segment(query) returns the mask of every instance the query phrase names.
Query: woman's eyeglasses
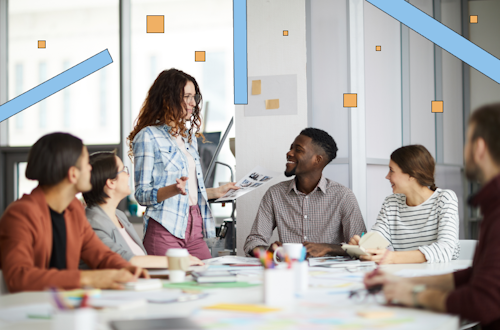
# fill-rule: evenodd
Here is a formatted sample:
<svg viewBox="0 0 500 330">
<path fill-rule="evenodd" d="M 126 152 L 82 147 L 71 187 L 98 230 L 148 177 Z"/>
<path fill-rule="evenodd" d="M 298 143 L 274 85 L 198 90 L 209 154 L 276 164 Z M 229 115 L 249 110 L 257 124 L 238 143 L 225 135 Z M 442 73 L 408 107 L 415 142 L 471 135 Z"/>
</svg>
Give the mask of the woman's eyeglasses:
<svg viewBox="0 0 500 330">
<path fill-rule="evenodd" d="M 123 170 L 118 172 L 117 175 L 118 175 L 123 172 L 126 172 L 124 173 L 129 174 L 129 170 L 127 166 L 124 166 Z"/>
<path fill-rule="evenodd" d="M 194 100 L 196 104 L 199 104 L 202 98 L 201 94 L 194 94 L 196 95 L 192 95 L 184 96 L 184 99 L 186 103 L 187 104 L 193 101 Z"/>
</svg>

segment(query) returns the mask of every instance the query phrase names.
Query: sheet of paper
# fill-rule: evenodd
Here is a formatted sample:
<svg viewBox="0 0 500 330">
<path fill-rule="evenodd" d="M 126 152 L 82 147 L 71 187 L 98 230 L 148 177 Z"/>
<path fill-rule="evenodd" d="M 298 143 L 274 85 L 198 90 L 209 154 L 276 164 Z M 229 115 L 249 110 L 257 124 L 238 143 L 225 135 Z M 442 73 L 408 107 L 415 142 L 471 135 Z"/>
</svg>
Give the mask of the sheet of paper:
<svg viewBox="0 0 500 330">
<path fill-rule="evenodd" d="M 246 288 L 256 286 L 257 284 L 246 282 L 240 282 L 218 283 L 211 283 L 203 284 L 205 283 L 200 284 L 196 282 L 192 281 L 193 282 L 171 283 L 167 283 L 169 282 L 164 283 L 164 288 L 171 288 L 185 290 L 198 290 L 213 289 L 217 289 Z"/>
<path fill-rule="evenodd" d="M 215 265 L 221 265 L 242 264 L 251 264 L 260 265 L 260 262 L 258 258 L 249 257 L 229 256 L 223 256 L 205 260 L 205 264 L 210 266 Z"/>
<path fill-rule="evenodd" d="M 90 299 L 89 304 L 92 307 L 99 309 L 108 309 L 106 308 L 115 309 L 134 309 L 146 305 L 148 301 L 146 299 L 128 300 L 111 299 L 93 298 L 95 299 Z"/>
<path fill-rule="evenodd" d="M 252 80 L 252 95 L 260 95 L 261 93 L 261 80 Z"/>
<path fill-rule="evenodd" d="M 309 258 L 308 260 L 310 268 L 311 267 L 317 266 L 334 265 L 346 265 L 344 266 L 352 265 L 356 265 L 360 264 L 360 260 L 353 260 L 349 258 L 339 257 L 321 257 L 317 258 Z"/>
<path fill-rule="evenodd" d="M 230 201 L 240 197 L 268 183 L 275 177 L 279 175 L 277 172 L 271 171 L 264 168 L 260 166 L 257 166 L 245 176 L 235 184 L 241 189 L 237 190 L 232 190 L 228 191 L 225 195 L 215 201 L 223 201 Z"/>
<path fill-rule="evenodd" d="M 278 308 L 272 308 L 260 305 L 246 304 L 215 304 L 217 305 L 207 306 L 203 308 L 206 309 L 211 309 L 220 310 L 233 311 L 253 313 L 267 313 L 274 312 L 282 310 Z"/>
<path fill-rule="evenodd" d="M 394 273 L 394 275 L 400 276 L 403 277 L 413 277 L 430 276 L 441 275 L 451 273 L 453 272 L 453 270 L 447 269 L 446 270 L 440 269 L 404 269 Z"/>
<path fill-rule="evenodd" d="M 0 309 L 0 319 L 8 323 L 20 322 L 30 320 L 38 320 L 50 317 L 53 312 L 53 306 L 48 303 L 44 303 L 40 304 L 31 304 L 27 305 L 4 308 Z"/>
<path fill-rule="evenodd" d="M 279 99 L 266 99 L 265 101 L 266 109 L 268 110 L 279 109 Z"/>
<path fill-rule="evenodd" d="M 104 300 L 117 300 L 121 301 L 146 300 L 172 300 L 178 298 L 183 294 L 180 289 L 174 290 L 170 290 L 160 289 L 162 290 L 150 291 L 131 291 L 107 290 L 102 292 L 101 298 Z"/>
</svg>

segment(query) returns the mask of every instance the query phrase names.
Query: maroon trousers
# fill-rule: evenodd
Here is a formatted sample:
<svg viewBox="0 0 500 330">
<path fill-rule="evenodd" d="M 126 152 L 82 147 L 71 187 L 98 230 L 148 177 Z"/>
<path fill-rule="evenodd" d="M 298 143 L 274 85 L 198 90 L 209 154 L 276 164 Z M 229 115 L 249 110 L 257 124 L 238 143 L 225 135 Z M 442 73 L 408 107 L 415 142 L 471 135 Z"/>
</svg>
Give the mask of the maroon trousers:
<svg viewBox="0 0 500 330">
<path fill-rule="evenodd" d="M 211 255 L 206 243 L 203 239 L 202 226 L 203 228 L 203 221 L 200 210 L 198 205 L 189 206 L 189 211 L 188 222 L 185 235 L 185 239 L 181 239 L 174 236 L 158 222 L 151 218 L 150 218 L 144 238 L 143 243 L 148 255 L 154 255 L 165 256 L 167 250 L 171 248 L 184 248 L 188 250 L 190 254 L 202 260 L 211 258 Z"/>
</svg>

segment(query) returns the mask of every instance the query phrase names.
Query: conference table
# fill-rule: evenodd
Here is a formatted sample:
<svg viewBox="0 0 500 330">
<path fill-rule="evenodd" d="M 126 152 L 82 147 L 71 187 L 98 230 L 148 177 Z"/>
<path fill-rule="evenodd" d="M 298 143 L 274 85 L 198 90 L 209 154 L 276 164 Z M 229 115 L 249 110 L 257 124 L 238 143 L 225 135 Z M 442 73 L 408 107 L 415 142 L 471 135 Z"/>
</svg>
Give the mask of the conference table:
<svg viewBox="0 0 500 330">
<path fill-rule="evenodd" d="M 115 320 L 127 320 L 157 318 L 188 317 L 203 328 L 218 329 L 362 329 L 423 329 L 450 330 L 459 328 L 459 317 L 452 315 L 442 314 L 411 308 L 388 306 L 369 296 L 361 302 L 349 299 L 349 290 L 361 287 L 362 272 L 343 271 L 329 272 L 317 267 L 310 267 L 309 272 L 310 276 L 309 289 L 304 293 L 296 296 L 290 304 L 280 307 L 278 311 L 263 313 L 209 309 L 205 307 L 220 304 L 247 304 L 263 306 L 263 287 L 259 284 L 260 278 L 254 274 L 250 277 L 246 275 L 238 276 L 238 280 L 253 284 L 246 287 L 220 288 L 203 290 L 207 295 L 200 299 L 186 302 L 168 303 L 148 303 L 134 308 L 124 309 L 105 309 L 97 311 L 97 323 L 96 330 L 104 330 L 111 329 L 109 322 Z M 1 320 L 2 311 L 30 305 L 47 303 L 51 301 L 50 292 L 25 292 L 0 296 L 0 329 L 16 330 L 21 329 L 52 329 L 52 320 L 38 319 L 27 319 L 12 321 Z M 471 260 L 457 260 L 449 263 L 382 265 L 382 270 L 404 276 L 423 276 L 450 272 L 470 266 Z M 360 317 L 363 312 L 375 312 L 374 317 Z M 103 290 L 103 295 L 114 292 Z"/>
</svg>

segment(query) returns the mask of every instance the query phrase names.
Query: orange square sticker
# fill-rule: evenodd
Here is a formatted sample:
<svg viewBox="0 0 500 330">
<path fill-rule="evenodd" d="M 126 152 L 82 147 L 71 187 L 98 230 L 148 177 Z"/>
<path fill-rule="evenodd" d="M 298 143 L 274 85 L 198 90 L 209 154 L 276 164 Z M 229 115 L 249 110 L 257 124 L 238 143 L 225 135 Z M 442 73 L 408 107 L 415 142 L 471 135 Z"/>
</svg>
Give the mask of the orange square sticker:
<svg viewBox="0 0 500 330">
<path fill-rule="evenodd" d="M 46 48 L 46 41 L 44 40 L 38 40 L 38 48 Z"/>
<path fill-rule="evenodd" d="M 195 51 L 195 61 L 198 62 L 205 62 L 205 51 Z"/>
<path fill-rule="evenodd" d="M 147 33 L 164 33 L 164 16 L 162 15 L 147 15 Z"/>
<path fill-rule="evenodd" d="M 343 107 L 357 107 L 357 94 L 349 94 L 345 93 L 347 94 L 343 94 Z"/>
<path fill-rule="evenodd" d="M 434 113 L 443 113 L 444 107 L 444 102 L 442 101 L 432 101 L 431 104 L 431 112 Z"/>
</svg>

